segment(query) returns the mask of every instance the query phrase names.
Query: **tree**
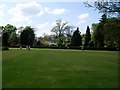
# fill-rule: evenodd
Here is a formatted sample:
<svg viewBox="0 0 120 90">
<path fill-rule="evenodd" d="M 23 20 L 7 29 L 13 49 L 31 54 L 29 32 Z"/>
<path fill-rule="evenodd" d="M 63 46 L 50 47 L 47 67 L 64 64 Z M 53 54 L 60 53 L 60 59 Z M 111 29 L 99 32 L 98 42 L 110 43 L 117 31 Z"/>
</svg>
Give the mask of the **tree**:
<svg viewBox="0 0 120 90">
<path fill-rule="evenodd" d="M 72 36 L 73 30 L 75 27 L 73 26 L 66 26 L 65 29 L 65 34 L 66 40 L 66 44 L 70 44 Z"/>
<path fill-rule="evenodd" d="M 18 45 L 19 40 L 17 36 L 16 32 L 13 32 L 10 36 L 8 40 L 9 44 L 12 46 L 16 45 L 17 43 Z"/>
<path fill-rule="evenodd" d="M 81 46 L 82 44 L 82 40 L 79 30 L 79 29 L 78 27 L 76 31 L 74 31 L 71 41 L 71 46 Z"/>
<path fill-rule="evenodd" d="M 106 22 L 107 18 L 105 14 L 103 14 L 101 20 L 100 18 L 100 23 L 96 24 L 97 25 L 93 24 L 92 26 L 93 32 L 93 36 L 95 43 L 98 47 L 104 47 L 104 40 L 105 34 L 104 25 Z"/>
<path fill-rule="evenodd" d="M 0 51 L 2 47 L 2 38 L 3 26 L 0 26 Z"/>
<path fill-rule="evenodd" d="M 13 39 L 12 35 L 13 36 L 13 33 L 16 33 L 17 28 L 14 26 L 10 24 L 7 24 L 6 26 L 3 27 L 2 25 L 3 31 L 5 33 L 9 34 L 7 35 L 8 39 L 7 39 L 8 41 L 5 41 L 5 42 L 9 42 L 9 45 L 11 45 L 11 41 L 10 40 L 11 40 L 11 38 Z M 3 40 L 4 40 L 4 39 Z M 4 42 L 4 41 L 3 41 Z"/>
<path fill-rule="evenodd" d="M 85 38 L 85 46 L 88 46 L 91 39 L 90 29 L 88 25 L 87 28 Z"/>
<path fill-rule="evenodd" d="M 100 22 L 104 24 L 106 22 L 107 18 L 106 14 L 103 14 L 101 17 Z"/>
<path fill-rule="evenodd" d="M 20 35 L 20 39 L 21 45 L 33 45 L 34 39 L 35 37 L 34 30 L 35 29 L 31 28 L 31 26 L 26 26 L 23 31 L 22 31 Z"/>
<path fill-rule="evenodd" d="M 60 19 L 58 20 L 56 20 L 56 26 L 53 27 L 51 31 L 52 32 L 54 32 L 56 36 L 56 40 L 59 47 L 61 47 L 64 43 L 65 45 L 66 39 L 67 37 L 67 40 L 71 40 L 68 38 L 70 38 L 70 34 L 72 30 L 71 31 L 72 27 L 73 26 L 70 26 L 66 23 L 68 22 L 64 22 Z"/>
<path fill-rule="evenodd" d="M 8 32 L 3 31 L 2 36 L 2 50 L 9 50 L 9 48 L 8 45 L 9 47 L 8 41 L 9 37 Z"/>
<path fill-rule="evenodd" d="M 101 13 L 111 16 L 115 16 L 120 18 L 120 2 L 112 0 L 111 1 L 103 0 L 97 0 L 99 1 L 95 1 L 93 5 L 88 3 L 89 2 L 84 2 L 86 6 L 87 7 L 91 7 L 95 9 L 98 9 L 100 13 Z"/>
<path fill-rule="evenodd" d="M 107 17 L 105 14 L 103 14 L 99 24 L 97 27 L 98 35 L 99 36 L 98 41 L 98 46 L 100 47 L 104 47 L 104 41 L 105 33 L 104 24 L 106 23 Z"/>
<path fill-rule="evenodd" d="M 3 48 L 2 46 L 3 50 L 8 50 L 9 49 L 8 46 L 9 46 L 8 41 L 9 37 L 8 32 L 3 31 L 2 36 L 2 44 Z"/>
<path fill-rule="evenodd" d="M 48 46 L 50 43 L 51 39 L 50 35 L 48 35 L 44 33 L 44 35 L 41 40 L 41 42 L 44 44 L 42 45 Z"/>
<path fill-rule="evenodd" d="M 68 22 L 62 22 L 62 20 L 60 19 L 58 20 L 56 20 L 56 26 L 52 28 L 51 32 L 54 32 L 56 35 L 58 46 L 60 46 L 60 48 L 63 43 L 64 36 L 65 26 L 67 23 Z"/>
<path fill-rule="evenodd" d="M 99 34 L 97 28 L 99 24 L 100 23 L 93 23 L 92 26 L 93 34 L 92 32 L 92 37 L 96 47 L 98 42 L 99 38 L 98 40 L 99 37 Z"/>
<path fill-rule="evenodd" d="M 3 33 L 4 26 L 0 26 L 0 38 L 2 35 L 2 31 Z"/>
<path fill-rule="evenodd" d="M 4 27 L 4 29 L 7 33 L 8 32 L 9 37 L 13 32 L 16 32 L 17 28 L 15 26 L 8 24 Z"/>
<path fill-rule="evenodd" d="M 105 35 L 105 43 L 107 47 L 120 47 L 120 19 L 116 18 L 111 18 L 109 19 L 108 19 L 104 25 Z"/>
</svg>

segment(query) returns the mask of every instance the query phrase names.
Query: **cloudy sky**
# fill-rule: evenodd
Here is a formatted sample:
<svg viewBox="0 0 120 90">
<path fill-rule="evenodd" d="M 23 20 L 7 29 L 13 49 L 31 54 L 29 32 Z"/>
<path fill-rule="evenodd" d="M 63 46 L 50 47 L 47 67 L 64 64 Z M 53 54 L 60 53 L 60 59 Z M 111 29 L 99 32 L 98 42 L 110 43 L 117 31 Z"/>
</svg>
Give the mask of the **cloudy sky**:
<svg viewBox="0 0 120 90">
<path fill-rule="evenodd" d="M 35 30 L 36 36 L 40 36 L 44 34 L 44 33 L 49 34 L 51 34 L 51 30 L 54 25 L 56 20 L 60 19 L 69 23 L 69 25 L 73 25 L 78 27 L 80 28 L 80 32 L 85 33 L 86 27 L 88 26 L 92 27 L 90 26 L 92 25 L 90 24 L 99 22 L 99 20 L 102 14 L 98 13 L 98 11 L 93 10 L 95 9 L 85 7 L 84 3 L 82 2 L 47 2 L 40 2 L 37 0 L 38 1 L 33 0 L 35 1 L 29 0 L 31 1 L 26 1 L 24 0 L 24 2 L 17 2 L 12 1 L 10 2 L 6 2 L 4 1 L 0 2 L 0 26 L 3 25 L 3 26 L 9 23 L 10 24 L 14 25 L 18 27 L 23 26 L 27 26 L 29 25 L 35 28 L 36 28 L 36 32 Z M 92 3 L 91 1 L 90 3 Z"/>
</svg>

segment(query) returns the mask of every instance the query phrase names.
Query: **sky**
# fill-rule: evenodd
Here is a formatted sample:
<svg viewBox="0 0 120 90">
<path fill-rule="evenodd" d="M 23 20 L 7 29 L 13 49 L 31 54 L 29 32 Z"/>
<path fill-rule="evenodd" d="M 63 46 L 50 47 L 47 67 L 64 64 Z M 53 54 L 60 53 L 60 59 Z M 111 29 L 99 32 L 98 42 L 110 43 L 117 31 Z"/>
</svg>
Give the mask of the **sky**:
<svg viewBox="0 0 120 90">
<path fill-rule="evenodd" d="M 79 27 L 79 29 L 81 33 L 85 33 L 86 31 L 87 26 L 89 26 L 91 28 L 92 23 L 98 23 L 100 19 L 102 14 L 92 8 L 86 8 L 83 1 L 80 2 L 76 1 L 68 2 L 70 1 L 63 2 L 63 0 L 62 1 L 62 2 L 58 0 L 60 2 L 51 1 L 53 2 L 41 2 L 37 0 L 31 0 L 17 1 L 17 2 L 13 0 L 8 2 L 5 0 L 4 1 L 0 1 L 0 26 L 5 26 L 6 24 L 10 24 L 16 26 L 17 28 L 21 26 L 33 26 L 31 27 L 35 28 L 35 33 L 37 37 L 45 35 L 44 34 L 44 33 L 49 35 L 52 34 L 51 30 L 56 24 L 56 20 L 60 19 L 64 22 L 67 21 L 69 25 L 73 25 L 77 27 Z M 89 2 L 92 3 L 94 2 Z"/>
</svg>

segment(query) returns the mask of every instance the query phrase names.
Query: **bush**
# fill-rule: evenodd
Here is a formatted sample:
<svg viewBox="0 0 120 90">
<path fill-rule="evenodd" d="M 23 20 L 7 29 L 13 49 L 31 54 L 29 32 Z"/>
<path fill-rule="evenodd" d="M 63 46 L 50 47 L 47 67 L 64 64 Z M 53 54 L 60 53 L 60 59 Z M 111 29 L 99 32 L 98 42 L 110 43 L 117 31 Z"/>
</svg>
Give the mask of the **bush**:
<svg viewBox="0 0 120 90">
<path fill-rule="evenodd" d="M 9 47 L 8 46 L 4 46 L 3 45 L 2 50 L 9 50 Z"/>
<path fill-rule="evenodd" d="M 109 48 L 111 47 L 84 47 L 84 50 L 105 50 L 112 51 L 116 51 L 116 48 L 111 48 L 113 47 Z"/>
<path fill-rule="evenodd" d="M 61 48 L 58 46 L 41 46 L 37 45 L 39 46 L 29 46 L 32 48 L 43 48 L 56 49 L 71 49 L 82 50 L 82 46 L 69 46 L 71 45 L 66 46 L 62 45 Z M 85 47 L 84 45 L 83 50 L 102 50 L 115 51 L 120 51 L 119 47 L 117 50 L 117 48 L 107 47 L 86 47 L 88 46 Z M 19 48 L 19 46 L 10 46 L 13 48 Z M 26 46 L 22 46 L 22 48 L 26 48 Z M 4 49 L 7 49 L 7 47 L 5 48 L 4 46 Z"/>
<path fill-rule="evenodd" d="M 82 49 L 81 46 L 68 46 L 69 49 L 76 49 L 81 50 Z"/>
</svg>

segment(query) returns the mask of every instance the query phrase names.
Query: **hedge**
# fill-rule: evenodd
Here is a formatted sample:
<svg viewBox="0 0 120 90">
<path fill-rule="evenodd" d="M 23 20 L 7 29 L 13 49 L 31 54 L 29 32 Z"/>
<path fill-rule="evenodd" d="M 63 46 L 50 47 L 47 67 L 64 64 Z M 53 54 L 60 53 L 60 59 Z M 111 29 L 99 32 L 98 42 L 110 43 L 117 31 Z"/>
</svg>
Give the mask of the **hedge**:
<svg viewBox="0 0 120 90">
<path fill-rule="evenodd" d="M 71 49 L 82 50 L 82 46 L 66 46 L 68 47 L 64 46 L 60 46 L 62 47 L 56 46 L 31 46 L 31 48 L 43 48 L 56 49 Z M 120 49 L 113 48 L 107 47 L 84 47 L 83 50 L 102 50 L 115 51 L 119 51 Z M 9 46 L 12 48 L 20 48 L 20 46 Z M 23 47 L 22 45 L 22 48 L 26 48 L 25 44 Z"/>
</svg>

